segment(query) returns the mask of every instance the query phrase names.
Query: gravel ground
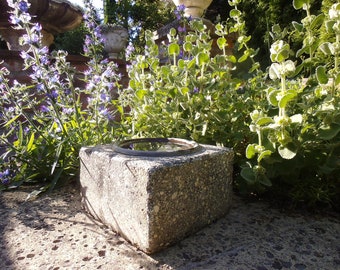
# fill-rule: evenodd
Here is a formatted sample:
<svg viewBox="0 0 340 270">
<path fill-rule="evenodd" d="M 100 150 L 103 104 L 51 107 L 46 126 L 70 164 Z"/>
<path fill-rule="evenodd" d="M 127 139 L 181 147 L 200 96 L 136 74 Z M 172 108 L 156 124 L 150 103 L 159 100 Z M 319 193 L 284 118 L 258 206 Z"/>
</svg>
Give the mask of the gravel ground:
<svg viewBox="0 0 340 270">
<path fill-rule="evenodd" d="M 340 270 L 340 219 L 338 214 L 316 215 L 281 212 L 262 202 L 246 202 L 235 196 L 232 209 L 228 215 L 177 244 L 153 255 L 147 255 L 132 246 L 121 237 L 95 221 L 82 210 L 78 189 L 69 187 L 60 189 L 37 200 L 25 202 L 29 189 L 0 193 L 0 270 L 43 269 L 87 269 L 130 270 L 141 269 L 211 270 L 240 269 L 248 270 L 285 269 L 315 269 Z"/>
</svg>

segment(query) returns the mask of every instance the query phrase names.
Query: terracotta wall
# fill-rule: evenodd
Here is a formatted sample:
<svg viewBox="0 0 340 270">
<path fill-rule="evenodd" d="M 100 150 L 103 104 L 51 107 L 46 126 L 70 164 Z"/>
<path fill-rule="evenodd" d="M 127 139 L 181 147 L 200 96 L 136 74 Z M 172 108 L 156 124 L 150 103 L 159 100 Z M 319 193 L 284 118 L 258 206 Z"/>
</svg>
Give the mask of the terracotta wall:
<svg viewBox="0 0 340 270">
<path fill-rule="evenodd" d="M 0 61 L 4 59 L 4 64 L 0 64 L 0 68 L 5 67 L 10 70 L 11 73 L 9 78 L 12 80 L 16 79 L 18 82 L 25 83 L 29 83 L 30 81 L 29 75 L 29 71 L 23 70 L 23 60 L 20 56 L 20 51 L 0 50 Z M 67 58 L 71 65 L 75 67 L 78 71 L 77 78 L 76 82 L 78 86 L 83 86 L 81 80 L 82 76 L 82 72 L 87 69 L 87 65 L 88 58 L 80 55 L 69 55 Z M 118 65 L 119 69 L 118 72 L 122 75 L 122 79 L 121 83 L 126 86 L 128 83 L 128 79 L 126 69 L 126 64 L 124 60 L 118 59 L 114 60 Z"/>
</svg>

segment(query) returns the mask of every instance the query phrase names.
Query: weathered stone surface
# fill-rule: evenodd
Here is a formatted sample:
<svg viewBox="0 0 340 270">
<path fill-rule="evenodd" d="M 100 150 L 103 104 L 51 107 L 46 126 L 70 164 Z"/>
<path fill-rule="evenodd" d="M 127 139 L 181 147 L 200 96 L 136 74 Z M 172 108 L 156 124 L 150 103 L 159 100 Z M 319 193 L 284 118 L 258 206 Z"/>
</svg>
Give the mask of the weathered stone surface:
<svg viewBox="0 0 340 270">
<path fill-rule="evenodd" d="M 233 153 L 232 149 L 204 145 L 201 152 L 184 156 L 166 157 L 133 157 L 115 153 L 111 146 L 83 147 L 80 152 L 81 167 L 80 174 L 80 180 L 83 205 L 90 214 L 120 234 L 129 241 L 147 253 L 153 253 L 182 239 L 226 214 L 230 208 L 231 198 L 231 192 Z"/>
</svg>

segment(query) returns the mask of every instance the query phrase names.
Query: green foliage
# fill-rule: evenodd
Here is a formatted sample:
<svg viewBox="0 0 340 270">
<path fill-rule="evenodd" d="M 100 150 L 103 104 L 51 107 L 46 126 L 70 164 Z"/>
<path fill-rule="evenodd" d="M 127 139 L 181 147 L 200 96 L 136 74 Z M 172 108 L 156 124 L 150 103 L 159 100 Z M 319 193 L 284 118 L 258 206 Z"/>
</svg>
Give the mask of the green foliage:
<svg viewBox="0 0 340 270">
<path fill-rule="evenodd" d="M 170 2 L 158 0 L 157 1 L 151 0 L 146 1 L 144 0 L 123 0 L 119 1 L 111 0 L 104 0 L 104 23 L 118 24 L 129 30 L 130 40 L 134 45 L 135 49 L 139 51 L 143 51 L 145 43 L 144 37 L 145 35 L 145 30 L 155 31 L 170 21 L 174 19 L 173 10 L 173 6 Z"/>
<path fill-rule="evenodd" d="M 85 20 L 86 29 L 89 34 L 86 38 L 85 55 L 90 59 L 88 63 L 88 70 L 84 72 L 84 82 L 86 86 L 81 88 L 74 84 L 76 71 L 66 60 L 67 53 L 63 51 L 55 51 L 49 53 L 48 48 L 41 45 L 41 27 L 30 22 L 26 12 L 27 3 L 22 0 L 13 2 L 13 14 L 17 19 L 18 23 L 17 27 L 26 31 L 27 35 L 21 40 L 29 48 L 21 53 L 25 69 L 29 71 L 30 80 L 28 84 L 10 81 L 9 72 L 6 68 L 0 68 L 0 92 L 2 97 L 0 101 L 1 112 L 0 117 L 0 144 L 4 147 L 0 162 L 0 190 L 10 187 L 17 187 L 24 183 L 37 183 L 43 186 L 38 193 L 47 189 L 53 189 L 56 184 L 61 181 L 68 181 L 77 176 L 79 167 L 78 152 L 82 146 L 111 142 L 114 138 L 116 123 L 113 117 L 114 109 L 110 100 L 113 89 L 119 87 L 119 76 L 116 72 L 116 66 L 114 62 L 103 61 L 101 53 L 102 48 L 101 39 L 96 28 L 92 6 L 87 2 L 87 20 Z"/>
<path fill-rule="evenodd" d="M 36 181 L 46 183 L 52 188 L 59 179 L 66 179 L 77 174 L 78 166 L 77 154 L 81 146 L 109 142 L 118 137 L 177 137 L 194 140 L 201 143 L 218 144 L 234 148 L 236 155 L 236 175 L 235 186 L 242 193 L 269 193 L 276 197 L 315 204 L 319 202 L 335 205 L 339 192 L 340 158 L 340 114 L 339 109 L 340 77 L 340 4 L 332 5 L 321 14 L 312 15 L 312 0 L 293 0 L 292 7 L 304 13 L 305 17 L 292 23 L 292 31 L 273 24 L 271 36 L 274 40 L 269 49 L 271 63 L 264 73 L 254 59 L 258 51 L 250 47 L 251 38 L 247 33 L 243 14 L 238 8 L 242 0 L 228 1 L 230 6 L 230 19 L 225 23 L 217 23 L 214 30 L 219 53 L 212 54 L 212 35 L 203 21 L 197 19 L 190 21 L 183 17 L 179 22 L 179 28 L 169 30 L 168 44 L 156 45 L 151 30 L 145 31 L 146 47 L 142 54 L 133 54 L 128 68 L 129 86 L 125 89 L 120 89 L 114 63 L 103 61 L 101 54 L 102 45 L 96 29 L 90 29 L 85 40 L 85 52 L 90 58 L 85 76 L 86 88 L 81 89 L 73 85 L 75 72 L 66 61 L 66 52 L 54 51 L 50 57 L 36 39 L 37 29 L 30 24 L 24 25 L 29 34 L 30 51 L 22 53 L 27 69 L 31 69 L 32 84 L 9 83 L 8 70 L 0 69 L 1 105 L 3 109 L 1 116 L 1 143 L 7 147 L 0 164 L 1 188 L 7 187 L 11 178 L 11 184 L 18 186 L 24 182 Z M 290 42 L 292 35 L 301 39 L 301 47 L 297 49 Z M 232 54 L 228 44 L 231 35 L 237 40 Z M 119 97 L 116 101 L 109 98 L 113 88 L 119 92 Z M 319 39 L 321 28 L 332 38 L 325 40 Z M 119 124 L 115 121 L 113 109 L 119 112 Z M 176 15 L 184 11 L 178 8 Z M 143 3 L 135 0 L 134 5 Z"/>
<path fill-rule="evenodd" d="M 305 10 L 307 16 L 299 23 L 294 23 L 295 30 L 303 33 L 304 41 L 301 49 L 297 51 L 296 56 L 301 61 L 298 67 L 291 59 L 291 50 L 289 44 L 281 40 L 274 42 L 270 48 L 272 64 L 269 69 L 269 76 L 274 82 L 266 91 L 268 103 L 256 110 L 251 115 L 252 122 L 250 129 L 258 135 L 258 143 L 248 145 L 246 155 L 250 161 L 243 168 L 241 174 L 247 183 L 260 191 L 265 190 L 265 186 L 273 185 L 275 190 L 295 200 L 303 201 L 313 204 L 320 202 L 332 204 L 336 202 L 337 191 L 339 187 L 340 163 L 340 115 L 339 111 L 340 95 L 340 87 L 339 50 L 335 49 L 339 47 L 340 37 L 340 4 L 333 4 L 328 13 L 315 16 L 310 13 L 310 0 L 295 0 L 293 3 L 295 8 Z M 324 23 L 328 32 L 332 32 L 336 37 L 334 42 L 317 42 L 318 31 Z M 279 187 L 286 187 L 286 193 Z M 293 75 L 294 80 L 287 80 Z M 323 53 L 323 58 L 319 57 Z M 304 77 L 307 73 L 308 77 Z"/>
<path fill-rule="evenodd" d="M 246 23 L 247 33 L 253 37 L 249 44 L 254 48 L 258 48 L 259 52 L 257 56 L 258 61 L 264 66 L 270 65 L 269 59 L 270 51 L 270 45 L 273 41 L 270 33 L 273 25 L 279 25 L 289 33 L 290 44 L 293 49 L 300 47 L 301 42 L 301 38 L 291 33 L 292 29 L 291 21 L 300 21 L 303 16 L 303 10 L 295 10 L 292 4 L 292 0 L 289 1 L 285 0 L 242 0 L 239 6 L 242 11 L 243 11 L 244 19 Z M 319 11 L 321 6 L 321 0 L 311 1 L 312 11 Z"/>
<path fill-rule="evenodd" d="M 217 24 L 215 32 L 218 37 L 217 43 L 221 54 L 211 55 L 212 40 L 205 26 L 201 20 L 193 20 L 187 23 L 184 18 L 182 23 L 189 31 L 185 33 L 171 29 L 168 37 L 170 42 L 166 47 L 156 45 L 151 32 L 147 32 L 145 55 L 136 55 L 131 61 L 129 72 L 130 81 L 129 88 L 120 93 L 121 104 L 129 104 L 131 111 L 123 119 L 130 136 L 141 137 L 177 137 L 195 140 L 202 143 L 219 144 L 233 147 L 239 155 L 245 150 L 245 143 L 252 136 L 248 130 L 244 128 L 248 119 L 247 114 L 261 98 L 253 89 L 255 83 L 250 80 L 246 82 L 234 75 L 237 63 L 253 57 L 256 52 L 247 47 L 247 43 L 249 39 L 241 34 L 244 32 L 244 23 L 239 16 L 239 11 L 235 8 L 232 12 L 234 18 L 238 23 L 230 27 L 225 24 Z M 238 58 L 233 55 L 227 54 L 228 45 L 227 40 L 232 33 L 239 33 L 239 46 L 240 54 Z M 161 62 L 159 57 L 161 53 L 161 59 L 167 59 L 166 63 Z M 254 63 L 253 69 L 255 70 L 258 64 Z"/>
<path fill-rule="evenodd" d="M 64 50 L 68 52 L 70 54 L 79 55 L 84 53 L 83 50 L 83 46 L 85 39 L 85 35 L 88 34 L 83 24 L 81 26 L 73 30 L 60 34 L 56 36 L 53 45 L 53 49 L 56 50 Z"/>
</svg>

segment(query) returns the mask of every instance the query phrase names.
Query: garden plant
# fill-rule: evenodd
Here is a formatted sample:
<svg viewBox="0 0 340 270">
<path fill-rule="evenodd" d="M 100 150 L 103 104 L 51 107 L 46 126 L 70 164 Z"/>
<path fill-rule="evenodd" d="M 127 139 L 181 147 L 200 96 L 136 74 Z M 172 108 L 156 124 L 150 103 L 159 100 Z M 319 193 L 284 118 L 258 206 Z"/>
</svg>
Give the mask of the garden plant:
<svg viewBox="0 0 340 270">
<path fill-rule="evenodd" d="M 21 53 L 25 63 L 25 68 L 31 72 L 31 84 L 11 83 L 8 78 L 8 71 L 4 67 L 0 72 L 1 109 L 1 144 L 7 148 L 2 156 L 0 174 L 2 189 L 32 182 L 43 184 L 42 190 L 54 187 L 58 181 L 76 177 L 79 169 L 78 152 L 81 146 L 108 143 L 118 139 L 136 137 L 177 137 L 194 140 L 201 143 L 216 144 L 234 148 L 235 154 L 235 188 L 243 194 L 273 194 L 285 200 L 303 201 L 314 205 L 319 202 L 336 205 L 339 192 L 340 165 L 339 156 L 340 119 L 339 104 L 340 72 L 340 4 L 335 4 L 322 14 L 314 15 L 310 13 L 310 0 L 293 0 L 293 7 L 307 14 L 301 22 L 293 22 L 294 34 L 303 38 L 303 47 L 294 53 L 284 34 L 279 27 L 273 27 L 271 35 L 274 39 L 270 51 L 271 66 L 262 68 L 254 59 L 258 50 L 249 47 L 251 37 L 247 35 L 242 13 L 238 8 L 241 0 L 230 0 L 230 18 L 225 22 L 217 23 L 212 30 L 200 19 L 183 18 L 183 5 L 176 8 L 178 28 L 169 30 L 168 43 L 156 44 L 150 31 L 146 31 L 146 47 L 143 53 L 133 53 L 129 58 L 128 72 L 129 86 L 123 88 L 119 83 L 120 78 L 115 63 L 103 60 L 100 33 L 91 4 L 86 0 L 85 24 L 88 34 L 85 40 L 84 53 L 89 58 L 88 69 L 84 74 L 85 88 L 74 85 L 75 71 L 67 62 L 65 51 L 50 52 L 40 44 L 41 26 L 30 23 L 27 0 L 9 1 L 13 8 L 12 21 L 17 27 L 26 29 L 27 34 L 23 36 L 22 43 L 29 46 L 28 50 Z M 328 40 L 324 42 L 319 37 L 321 27 L 327 30 Z M 234 45 L 232 52 L 228 40 L 231 35 L 236 36 L 237 41 Z M 213 53 L 213 36 L 219 53 Z M 118 92 L 118 98 L 112 99 L 113 90 Z"/>
<path fill-rule="evenodd" d="M 13 9 L 11 20 L 17 29 L 25 29 L 26 33 L 21 40 L 22 44 L 28 46 L 28 50 L 20 52 L 24 62 L 24 69 L 30 72 L 31 84 L 20 83 L 15 80 L 11 83 L 8 78 L 9 72 L 5 67 L 0 70 L 1 112 L 1 144 L 5 146 L 6 152 L 2 154 L 1 165 L 1 188 L 20 186 L 23 182 L 44 184 L 41 190 L 53 189 L 57 182 L 61 180 L 66 181 L 77 176 L 79 166 L 78 153 L 81 146 L 112 142 L 115 133 L 113 111 L 110 107 L 110 102 L 113 90 L 119 86 L 120 75 L 116 71 L 117 67 L 114 62 L 109 62 L 102 57 L 102 42 L 99 28 L 95 22 L 97 18 L 91 3 L 87 2 L 84 16 L 86 28 L 89 34 L 85 37 L 84 51 L 89 60 L 87 64 L 88 68 L 84 73 L 85 87 L 79 87 L 74 84 L 76 71 L 66 60 L 67 53 L 63 51 L 54 51 L 49 53 L 48 48 L 41 45 L 41 26 L 30 22 L 31 17 L 28 13 L 29 1 L 7 1 Z"/>
</svg>

